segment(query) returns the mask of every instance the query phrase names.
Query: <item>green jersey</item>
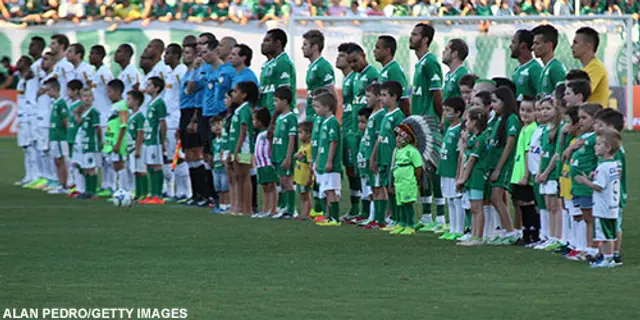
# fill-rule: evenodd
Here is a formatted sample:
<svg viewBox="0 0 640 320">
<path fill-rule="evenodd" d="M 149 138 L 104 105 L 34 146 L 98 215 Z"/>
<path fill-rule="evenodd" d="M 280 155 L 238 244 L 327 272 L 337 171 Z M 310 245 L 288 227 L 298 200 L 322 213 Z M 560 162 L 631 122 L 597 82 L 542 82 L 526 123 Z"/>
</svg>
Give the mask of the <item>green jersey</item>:
<svg viewBox="0 0 640 320">
<path fill-rule="evenodd" d="M 596 136 L 595 132 L 589 132 L 581 135 L 578 139 L 584 141 L 583 145 L 577 150 L 573 152 L 570 165 L 570 173 L 572 185 L 571 192 L 573 196 L 591 196 L 593 192 L 590 188 L 582 184 L 576 182 L 575 177 L 583 174 L 589 177 L 591 173 L 597 168 L 597 158 L 595 154 L 595 148 Z"/>
<path fill-rule="evenodd" d="M 82 153 L 94 153 L 100 151 L 98 132 L 97 130 L 100 126 L 100 114 L 92 107 L 82 115 L 82 119 L 78 129 L 77 136 L 78 141 L 82 144 Z"/>
<path fill-rule="evenodd" d="M 513 72 L 512 79 L 516 87 L 516 97 L 518 101 L 522 100 L 524 95 L 530 95 L 536 98 L 538 91 L 538 84 L 542 70 L 541 64 L 535 59 L 532 59 L 527 62 L 515 68 Z"/>
<path fill-rule="evenodd" d="M 287 155 L 288 146 L 290 137 L 293 136 L 296 141 L 292 150 L 293 153 L 297 148 L 297 138 L 298 124 L 297 117 L 293 112 L 289 111 L 288 113 L 279 115 L 276 121 L 272 144 L 272 162 L 275 164 L 279 164 L 283 162 Z"/>
<path fill-rule="evenodd" d="M 112 112 L 108 119 L 107 125 L 105 133 L 105 139 L 103 149 L 105 153 L 115 152 L 121 155 L 127 155 L 127 138 L 126 134 L 122 139 L 122 142 L 120 146 L 120 150 L 113 150 L 113 149 L 119 138 L 119 133 L 121 128 L 126 128 L 128 124 L 126 123 L 120 123 L 120 117 L 119 113 L 123 111 L 128 113 L 128 109 L 124 100 L 115 103 L 112 107 Z"/>
<path fill-rule="evenodd" d="M 565 80 L 566 73 L 566 69 L 564 65 L 558 59 L 554 58 L 544 66 L 541 72 L 537 87 L 538 94 L 544 94 L 548 95 L 553 93 L 557 84 Z"/>
<path fill-rule="evenodd" d="M 127 153 L 130 154 L 135 153 L 136 149 L 137 137 L 140 132 L 144 133 L 144 128 L 145 120 L 143 112 L 139 110 L 134 113 L 129 117 L 128 124 L 128 132 L 127 149 Z"/>
<path fill-rule="evenodd" d="M 245 102 L 239 107 L 235 111 L 232 117 L 230 128 L 228 135 L 228 147 L 231 153 L 235 153 L 236 147 L 239 141 L 242 125 L 246 126 L 246 134 L 240 149 L 239 154 L 245 154 L 252 153 L 254 149 L 254 132 L 252 118 L 252 112 L 249 104 Z"/>
<path fill-rule="evenodd" d="M 423 167 L 423 161 L 420 153 L 412 144 L 408 144 L 403 147 L 396 150 L 395 159 L 393 170 L 394 186 L 397 190 L 407 191 L 412 189 L 415 190 L 418 186 L 418 182 L 415 173 L 415 169 Z"/>
<path fill-rule="evenodd" d="M 354 116 L 352 112 L 352 106 L 354 98 L 353 83 L 357 73 L 352 70 L 348 75 L 344 77 L 342 87 L 342 101 L 343 105 L 342 120 L 342 128 L 344 132 L 349 132 L 353 130 L 357 129 L 357 125 L 354 125 L 354 120 L 358 115 Z"/>
<path fill-rule="evenodd" d="M 214 169 L 220 169 L 224 168 L 222 161 L 222 151 L 224 143 L 224 139 L 220 136 L 212 140 L 212 149 L 213 163 Z"/>
<path fill-rule="evenodd" d="M 445 76 L 444 80 L 443 97 L 443 102 L 449 98 L 457 97 L 461 97 L 461 94 L 459 84 L 459 80 L 465 75 L 471 73 L 463 64 L 453 71 L 449 71 Z"/>
<path fill-rule="evenodd" d="M 283 52 L 276 57 L 270 65 L 271 69 L 270 76 L 268 83 L 269 87 L 266 89 L 270 96 L 269 104 L 267 106 L 271 114 L 273 114 L 275 107 L 273 103 L 273 94 L 278 87 L 287 86 L 292 90 L 294 99 L 292 99 L 290 106 L 293 110 L 296 106 L 295 92 L 296 88 L 296 73 L 294 64 L 286 53 Z"/>
<path fill-rule="evenodd" d="M 480 190 L 484 190 L 484 187 L 487 180 L 487 175 L 489 171 L 489 163 L 490 157 L 488 153 L 489 145 L 489 138 L 490 132 L 489 130 L 485 130 L 470 141 L 473 143 L 469 152 L 469 156 L 465 165 L 466 166 L 470 158 L 476 158 L 475 163 L 471 171 L 469 178 L 464 186 L 469 189 Z"/>
<path fill-rule="evenodd" d="M 377 70 L 371 65 L 367 65 L 360 73 L 356 72 L 353 81 L 353 97 L 351 117 L 352 132 L 358 132 L 358 113 L 360 109 L 367 107 L 366 90 L 367 87 L 378 79 L 379 74 Z"/>
<path fill-rule="evenodd" d="M 150 102 L 147 108 L 147 113 L 145 117 L 144 130 L 144 145 L 160 145 L 162 141 L 161 142 L 161 137 L 160 124 L 167 116 L 166 106 L 164 102 L 160 97 L 156 97 L 155 99 Z"/>
<path fill-rule="evenodd" d="M 440 154 L 441 157 L 438 163 L 436 174 L 443 177 L 455 178 L 457 173 L 459 149 L 457 144 L 461 134 L 461 123 L 448 128 L 443 138 L 443 143 L 441 147 Z"/>
<path fill-rule="evenodd" d="M 314 90 L 319 88 L 333 85 L 335 82 L 335 77 L 333 68 L 329 62 L 323 57 L 319 57 L 309 65 L 306 76 L 307 97 L 306 112 L 306 121 L 313 121 L 315 116 L 315 112 L 312 106 L 313 92 Z M 292 89 L 295 88 L 295 83 L 293 83 Z"/>
<path fill-rule="evenodd" d="M 541 153 L 539 174 L 543 173 L 551 163 L 551 160 L 555 154 L 557 147 L 557 143 L 561 143 L 558 138 L 559 138 L 561 127 L 555 127 L 551 124 L 547 124 L 544 128 L 541 135 L 540 142 Z M 553 170 L 549 175 L 547 181 L 558 180 L 559 176 L 559 171 L 557 170 L 558 162 L 556 165 L 556 170 Z M 550 143 L 550 136 L 555 132 L 556 139 Z"/>
<path fill-rule="evenodd" d="M 328 118 L 324 119 L 321 129 L 318 152 L 318 160 L 317 169 L 319 174 L 334 172 L 341 172 L 342 162 L 342 141 L 340 124 L 334 115 L 330 115 Z M 332 161 L 332 167 L 331 171 L 325 171 L 325 167 L 328 162 L 329 150 L 330 146 L 333 141 L 337 141 L 337 144 Z"/>
<path fill-rule="evenodd" d="M 380 126 L 378 138 L 378 147 L 376 157 L 376 164 L 388 166 L 391 164 L 393 153 L 396 143 L 395 129 L 405 117 L 404 113 L 398 108 L 387 112 L 380 122 Z"/>
<path fill-rule="evenodd" d="M 316 116 L 313 122 L 313 125 L 311 137 L 311 159 L 312 163 L 317 161 L 319 141 L 320 139 L 321 128 L 324 121 L 324 118 L 320 116 Z"/>
<path fill-rule="evenodd" d="M 259 97 L 258 106 L 265 108 L 273 104 L 272 101 L 272 96 L 273 92 L 268 92 L 267 89 L 270 88 L 269 82 L 271 75 L 271 66 L 273 59 L 265 61 L 261 67 L 260 78 L 259 80 L 260 84 L 260 92 Z M 274 111 L 270 109 L 270 112 Z"/>
<path fill-rule="evenodd" d="M 624 149 L 625 148 L 621 146 L 617 153 L 614 156 L 614 160 L 618 161 L 621 169 L 620 184 L 621 182 L 620 189 L 621 196 L 620 201 L 620 208 L 625 208 L 626 206 L 627 199 L 626 164 L 626 154 Z"/>
<path fill-rule="evenodd" d="M 510 137 L 517 137 L 519 133 L 521 125 L 520 121 L 515 113 L 507 117 L 504 129 L 504 144 L 500 144 L 498 132 L 503 121 L 502 117 L 497 117 L 493 124 L 493 126 L 489 133 L 490 137 L 489 142 L 489 165 L 495 167 L 498 163 L 503 153 L 507 138 Z M 508 169 L 511 173 L 513 162 L 513 156 L 509 156 L 503 166 L 503 169 Z"/>
<path fill-rule="evenodd" d="M 378 78 L 378 83 L 383 84 L 389 81 L 395 81 L 401 84 L 403 91 L 403 97 L 408 97 L 408 82 L 404 71 L 400 64 L 395 60 L 393 60 L 388 63 L 380 70 L 380 74 Z"/>
<path fill-rule="evenodd" d="M 515 151 L 514 162 L 511 181 L 512 184 L 518 184 L 525 174 L 527 170 L 525 165 L 525 161 L 533 135 L 536 130 L 538 125 L 535 121 L 524 127 L 523 127 L 519 134 L 517 142 Z"/>
<path fill-rule="evenodd" d="M 413 80 L 413 88 L 411 98 L 412 114 L 417 115 L 426 115 L 438 117 L 434 106 L 433 91 L 437 91 L 442 90 L 442 73 L 441 66 L 435 55 L 428 51 L 417 63 L 416 62 Z"/>
<path fill-rule="evenodd" d="M 563 164 L 561 159 L 563 154 L 566 149 L 571 143 L 571 141 L 576 137 L 574 136 L 569 134 L 565 134 L 564 139 L 560 141 L 556 144 L 556 148 L 555 153 L 559 155 L 559 161 L 558 166 L 561 167 L 556 170 L 559 171 L 555 174 L 557 174 L 559 178 L 562 174 L 562 170 Z M 561 120 L 559 132 L 562 132 L 564 127 L 567 123 Z M 565 163 L 570 164 L 570 160 Z"/>
<path fill-rule="evenodd" d="M 65 121 L 68 117 L 68 109 L 67 104 L 63 98 L 58 98 L 53 104 L 50 117 L 49 128 L 49 141 L 66 141 L 67 133 L 65 125 Z"/>
<path fill-rule="evenodd" d="M 491 9 L 489 5 L 485 5 L 485 6 L 478 4 L 473 7 L 473 8 L 476 14 L 476 16 L 491 16 L 493 15 Z"/>
<path fill-rule="evenodd" d="M 386 113 L 385 109 L 381 108 L 371 114 L 367 121 L 367 122 L 363 137 L 359 144 L 357 159 L 357 163 L 360 175 L 365 177 L 368 172 L 368 166 L 376 139 L 378 138 L 380 128 L 380 124 Z"/>
<path fill-rule="evenodd" d="M 78 125 L 76 121 L 75 122 L 75 118 L 70 116 L 69 119 L 67 129 L 67 133 L 66 140 L 69 145 L 75 143 L 76 136 L 78 129 Z M 69 107 L 69 114 L 72 115 L 76 109 L 77 108 L 82 105 L 82 102 L 80 100 L 73 102 Z"/>
</svg>

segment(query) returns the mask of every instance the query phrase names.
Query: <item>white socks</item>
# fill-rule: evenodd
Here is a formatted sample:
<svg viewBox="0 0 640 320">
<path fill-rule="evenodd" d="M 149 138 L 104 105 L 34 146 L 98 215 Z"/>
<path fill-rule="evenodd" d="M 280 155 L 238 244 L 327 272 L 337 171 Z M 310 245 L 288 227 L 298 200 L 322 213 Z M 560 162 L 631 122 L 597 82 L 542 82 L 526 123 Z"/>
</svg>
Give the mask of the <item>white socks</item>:
<svg viewBox="0 0 640 320">
<path fill-rule="evenodd" d="M 464 230 L 464 223 L 465 211 L 462 206 L 462 198 L 460 197 L 458 198 L 448 198 L 447 201 L 449 212 L 450 228 L 450 232 L 453 233 L 463 234 Z"/>
<path fill-rule="evenodd" d="M 367 220 L 374 221 L 375 216 L 374 203 L 375 200 L 370 200 L 369 217 L 369 219 Z"/>
<path fill-rule="evenodd" d="M 75 166 L 72 167 L 71 175 L 75 176 L 76 187 L 76 191 L 80 193 L 85 193 L 86 191 L 85 183 L 85 179 L 83 175 L 81 174 L 79 169 Z"/>
<path fill-rule="evenodd" d="M 540 238 L 548 238 L 550 237 L 548 225 L 549 221 L 549 214 L 547 210 L 545 209 L 540 209 Z"/>
<path fill-rule="evenodd" d="M 177 197 L 185 196 L 190 199 L 191 195 L 191 190 L 189 171 L 189 165 L 185 162 L 181 162 L 183 163 L 178 164 L 174 173 L 175 174 L 176 194 Z"/>
<path fill-rule="evenodd" d="M 570 232 L 571 234 L 571 223 L 572 219 L 568 211 L 566 210 L 562 210 L 561 230 L 562 232 L 561 234 L 562 240 L 565 244 L 566 243 L 571 241 Z"/>
<path fill-rule="evenodd" d="M 454 234 L 457 223 L 456 218 L 457 210 L 455 206 L 454 199 L 448 197 L 447 201 L 449 217 L 450 224 L 450 228 L 449 232 Z"/>
<path fill-rule="evenodd" d="M 111 189 L 115 191 L 116 183 L 116 174 L 113 168 L 113 166 L 111 162 L 103 158 L 102 167 L 102 180 L 101 187 L 104 189 Z"/>
<path fill-rule="evenodd" d="M 126 191 L 130 191 L 128 189 L 130 185 L 129 179 L 129 175 L 126 168 L 120 169 L 122 170 L 117 171 L 117 186 L 116 190 L 122 189 Z"/>
<path fill-rule="evenodd" d="M 174 172 L 172 172 L 171 168 L 171 164 L 164 164 L 163 167 L 163 174 L 164 178 L 163 189 L 163 193 L 166 193 L 169 197 L 173 197 L 175 193 L 174 190 Z"/>
</svg>

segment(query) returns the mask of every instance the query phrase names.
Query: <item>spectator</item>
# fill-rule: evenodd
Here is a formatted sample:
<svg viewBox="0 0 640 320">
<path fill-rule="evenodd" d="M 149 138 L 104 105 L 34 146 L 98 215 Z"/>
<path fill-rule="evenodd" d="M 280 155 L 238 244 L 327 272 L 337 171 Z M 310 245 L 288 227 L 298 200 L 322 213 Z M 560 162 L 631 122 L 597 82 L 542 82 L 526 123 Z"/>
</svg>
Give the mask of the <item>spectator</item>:
<svg viewBox="0 0 640 320">
<path fill-rule="evenodd" d="M 409 16 L 410 11 L 409 7 L 406 3 L 406 0 L 394 0 L 391 4 L 387 5 L 383 10 L 385 16 L 390 17 Z"/>
<path fill-rule="evenodd" d="M 63 19 L 70 20 L 79 25 L 81 19 L 85 17 L 85 12 L 84 7 L 82 3 L 78 2 L 78 0 L 66 0 L 59 5 L 58 11 L 58 15 L 59 19 Z"/>
<path fill-rule="evenodd" d="M 243 0 L 233 0 L 233 2 L 229 8 L 229 19 L 234 22 L 241 25 L 245 25 L 252 16 L 250 7 L 246 4 L 243 4 Z"/>
<path fill-rule="evenodd" d="M 259 24 L 261 25 L 268 21 L 273 20 L 277 21 L 280 20 L 288 20 L 291 12 L 291 6 L 283 0 L 274 0 L 274 3 L 266 13 L 262 19 L 260 19 Z"/>
<path fill-rule="evenodd" d="M 622 15 L 622 11 L 621 8 L 614 2 L 612 1 L 607 3 L 607 14 L 610 15 Z"/>
<path fill-rule="evenodd" d="M 180 11 L 181 18 L 190 22 L 200 23 L 204 21 L 210 15 L 211 9 L 208 5 L 208 0 L 198 0 L 196 1 L 183 1 Z"/>
<path fill-rule="evenodd" d="M 18 76 L 16 75 L 17 71 L 16 67 L 11 65 L 10 58 L 4 55 L 0 61 L 3 67 L 6 71 L 4 79 L 0 84 L 0 89 L 15 89 L 18 81 Z"/>
<path fill-rule="evenodd" d="M 328 8 L 328 12 L 329 16 L 345 16 L 347 11 L 347 7 L 341 4 L 341 0 L 331 0 L 332 5 Z"/>
<path fill-rule="evenodd" d="M 520 15 L 539 15 L 539 13 L 536 7 L 536 6 L 533 5 L 533 1 L 531 0 L 525 0 L 521 3 L 520 8 Z"/>
<path fill-rule="evenodd" d="M 114 7 L 114 17 L 123 21 L 127 23 L 141 18 L 141 14 L 138 6 L 132 3 L 128 0 L 122 0 Z"/>
<path fill-rule="evenodd" d="M 455 7 L 454 2 L 453 0 L 443 0 L 443 5 L 440 9 L 439 14 L 441 16 L 456 16 L 461 14 L 461 11 L 457 8 Z"/>
<path fill-rule="evenodd" d="M 510 0 L 496 0 L 494 5 L 492 7 L 492 14 L 495 16 L 512 16 L 514 15 L 514 11 L 512 9 L 511 5 Z"/>
<path fill-rule="evenodd" d="M 487 0 L 477 0 L 473 7 L 473 9 L 475 13 L 475 15 L 480 16 L 491 16 L 492 14 L 492 9 L 489 5 Z"/>
<path fill-rule="evenodd" d="M 383 16 L 384 14 L 380 7 L 379 3 L 375 0 L 369 0 L 369 1 L 366 7 L 367 7 L 366 14 L 369 16 Z"/>
<path fill-rule="evenodd" d="M 147 24 L 152 20 L 157 20 L 163 22 L 167 22 L 172 20 L 176 17 L 177 13 L 176 11 L 176 7 L 171 5 L 167 4 L 165 0 L 156 0 L 151 10 L 150 16 L 145 19 Z"/>
<path fill-rule="evenodd" d="M 258 1 L 254 3 L 252 11 L 253 13 L 253 18 L 258 20 L 262 20 L 267 13 L 271 10 L 272 4 L 266 2 L 266 0 L 256 0 Z"/>
<path fill-rule="evenodd" d="M 554 3 L 553 11 L 554 15 L 559 16 L 571 15 L 572 14 L 572 10 L 571 6 L 568 5 L 567 0 L 556 0 L 555 5 Z"/>
<path fill-rule="evenodd" d="M 422 0 L 422 1 L 414 5 L 412 9 L 412 16 L 420 17 L 425 16 L 437 16 L 439 7 L 435 4 L 434 5 L 434 0 Z"/>
<path fill-rule="evenodd" d="M 324 2 L 324 0 L 311 0 L 311 16 L 327 16 L 328 14 L 328 8 Z M 317 26 L 322 28 L 324 25 L 323 21 L 315 21 L 315 22 Z"/>
<path fill-rule="evenodd" d="M 86 16 L 88 21 L 93 21 L 95 17 L 99 17 L 98 18 L 105 15 L 105 8 L 103 5 L 103 1 L 101 0 L 87 0 L 84 5 L 85 16 Z"/>
<path fill-rule="evenodd" d="M 221 24 L 229 20 L 229 7 L 230 5 L 228 0 L 221 0 L 212 8 L 212 12 L 210 15 L 211 20 L 216 21 L 220 24 Z"/>
<path fill-rule="evenodd" d="M 637 0 L 621 0 L 623 1 L 622 6 L 622 10 L 625 14 L 629 14 L 634 16 L 634 19 L 638 20 L 638 18 L 640 14 L 640 2 Z"/>
</svg>

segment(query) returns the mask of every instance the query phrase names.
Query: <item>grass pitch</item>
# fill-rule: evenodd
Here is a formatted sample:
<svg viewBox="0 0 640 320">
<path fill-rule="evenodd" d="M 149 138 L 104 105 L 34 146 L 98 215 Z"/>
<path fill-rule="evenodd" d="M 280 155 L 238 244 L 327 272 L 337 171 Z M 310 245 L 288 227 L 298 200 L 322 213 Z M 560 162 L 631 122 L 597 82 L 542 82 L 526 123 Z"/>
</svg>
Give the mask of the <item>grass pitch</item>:
<svg viewBox="0 0 640 320">
<path fill-rule="evenodd" d="M 625 134 L 624 141 L 628 159 L 629 206 L 625 211 L 624 267 L 605 270 L 593 270 L 583 263 L 568 261 L 549 253 L 514 247 L 484 247 L 462 248 L 427 233 L 410 237 L 391 236 L 382 232 L 364 231 L 354 227 L 322 228 L 304 222 L 257 220 L 241 217 L 209 215 L 206 210 L 173 205 L 119 209 L 104 201 L 80 201 L 12 186 L 23 175 L 22 154 L 13 139 L 0 139 L 0 308 L 41 308 L 45 307 L 96 308 L 118 307 L 133 308 L 187 308 L 189 319 L 569 319 L 632 319 L 638 317 L 637 298 L 640 294 L 639 219 L 635 213 L 640 206 L 636 194 L 640 181 L 635 165 L 640 159 L 640 134 Z"/>
</svg>

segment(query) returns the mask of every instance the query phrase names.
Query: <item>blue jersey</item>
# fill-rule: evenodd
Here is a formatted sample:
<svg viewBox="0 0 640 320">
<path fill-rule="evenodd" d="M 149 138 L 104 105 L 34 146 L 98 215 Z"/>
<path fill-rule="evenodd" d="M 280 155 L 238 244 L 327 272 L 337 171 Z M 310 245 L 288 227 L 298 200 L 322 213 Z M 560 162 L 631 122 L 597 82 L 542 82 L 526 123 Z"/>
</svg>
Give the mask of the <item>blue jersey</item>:
<svg viewBox="0 0 640 320">
<path fill-rule="evenodd" d="M 232 89 L 236 84 L 240 82 L 246 82 L 250 81 L 255 83 L 259 87 L 260 85 L 258 79 L 255 74 L 250 68 L 247 67 L 238 73 L 237 72 L 232 85 Z"/>
<path fill-rule="evenodd" d="M 188 70 L 185 74 L 180 85 L 181 86 L 180 95 L 180 109 L 192 108 L 196 107 L 196 102 L 197 92 L 192 93 L 190 94 L 186 94 L 187 85 L 190 80 L 192 75 L 195 72 L 192 70 Z"/>
<path fill-rule="evenodd" d="M 194 94 L 196 95 L 195 99 L 195 103 L 197 108 L 201 108 L 203 104 L 204 100 L 205 91 L 205 78 L 207 74 L 213 71 L 213 67 L 209 64 L 205 62 L 203 62 L 199 69 L 193 72 L 189 80 L 197 83 L 197 89 L 198 91 Z"/>
<path fill-rule="evenodd" d="M 218 115 L 224 112 L 226 108 L 224 101 L 226 93 L 232 88 L 232 84 L 236 75 L 235 67 L 234 69 L 230 63 L 224 63 L 217 68 L 214 72 L 215 77 L 212 80 L 216 82 L 214 86 L 215 94 L 213 108 L 211 114 L 204 114 L 208 116 L 211 115 Z"/>
</svg>

